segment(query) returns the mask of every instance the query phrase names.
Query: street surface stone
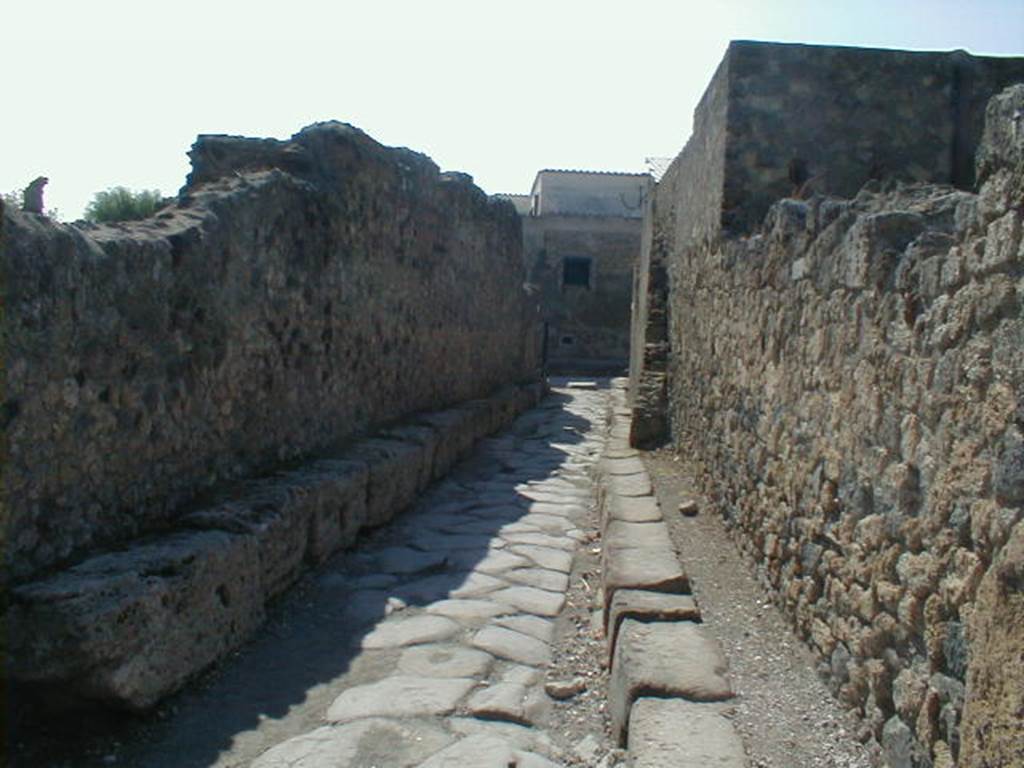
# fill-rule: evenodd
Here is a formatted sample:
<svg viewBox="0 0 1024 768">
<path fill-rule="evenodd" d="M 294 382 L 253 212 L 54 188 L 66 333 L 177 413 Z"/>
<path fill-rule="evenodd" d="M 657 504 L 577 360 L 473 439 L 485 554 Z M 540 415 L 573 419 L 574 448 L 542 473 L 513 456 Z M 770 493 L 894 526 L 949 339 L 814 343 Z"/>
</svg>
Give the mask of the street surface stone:
<svg viewBox="0 0 1024 768">
<path fill-rule="evenodd" d="M 551 650 L 548 644 L 534 637 L 501 626 L 488 626 L 476 633 L 473 640 L 475 646 L 495 656 L 531 666 L 543 666 L 551 662 Z"/>
</svg>

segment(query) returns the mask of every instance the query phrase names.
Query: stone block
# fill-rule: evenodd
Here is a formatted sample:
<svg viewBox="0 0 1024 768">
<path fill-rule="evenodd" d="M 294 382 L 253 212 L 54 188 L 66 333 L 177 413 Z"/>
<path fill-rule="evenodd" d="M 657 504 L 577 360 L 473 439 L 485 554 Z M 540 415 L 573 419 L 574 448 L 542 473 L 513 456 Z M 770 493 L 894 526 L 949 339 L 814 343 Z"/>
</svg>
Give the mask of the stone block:
<svg viewBox="0 0 1024 768">
<path fill-rule="evenodd" d="M 419 445 L 423 448 L 423 457 L 417 481 L 417 492 L 423 492 L 434 479 L 434 463 L 439 439 L 437 433 L 432 427 L 412 424 L 414 425 L 402 425 L 386 430 L 381 436 Z"/>
<path fill-rule="evenodd" d="M 455 409 L 417 415 L 415 419 L 416 423 L 432 427 L 436 430 L 438 442 L 435 450 L 432 474 L 435 480 L 445 476 L 453 466 L 470 451 L 474 443 L 474 435 L 471 420 L 472 412 Z"/>
<path fill-rule="evenodd" d="M 603 565 L 602 574 L 605 597 L 605 610 L 607 611 L 616 592 L 621 589 L 640 589 L 658 592 L 681 594 L 689 592 L 690 587 L 688 578 L 684 572 L 675 553 L 669 546 L 653 549 L 612 549 L 602 553 Z"/>
<path fill-rule="evenodd" d="M 425 458 L 425 449 L 420 444 L 403 440 L 380 438 L 372 438 L 359 442 L 345 454 L 345 459 L 365 462 L 369 469 L 367 497 L 367 526 L 376 527 L 389 522 L 395 514 L 408 507 L 415 500 Z"/>
<path fill-rule="evenodd" d="M 631 711 L 627 746 L 633 768 L 745 768 L 749 765 L 745 755 L 742 740 L 730 721 L 717 711 L 713 705 L 694 703 L 676 699 L 640 698 L 634 704 Z"/>
<path fill-rule="evenodd" d="M 609 682 L 609 701 L 613 738 L 625 744 L 632 705 L 639 697 L 679 698 L 701 702 L 721 701 L 733 697 L 732 689 L 725 676 L 727 665 L 718 643 L 691 622 L 665 622 L 645 623 L 627 618 L 621 625 L 615 649 Z"/>
<path fill-rule="evenodd" d="M 70 694 L 134 710 L 144 710 L 181 686 L 188 678 L 243 643 L 264 618 L 258 546 L 255 537 L 210 530 L 179 533 L 120 552 L 94 557 L 53 577 L 14 588 L 8 619 L 12 675 L 21 682 L 56 684 Z"/>
<path fill-rule="evenodd" d="M 636 456 L 625 458 L 616 458 L 606 457 L 602 459 L 599 467 L 600 471 L 607 475 L 632 475 L 642 473 L 646 471 L 642 461 Z"/>
<path fill-rule="evenodd" d="M 645 472 L 629 475 L 610 475 L 607 479 L 610 494 L 627 497 L 636 497 L 649 496 L 653 494 L 653 489 L 649 475 Z"/>
<path fill-rule="evenodd" d="M 605 630 L 608 641 L 609 655 L 612 655 L 617 635 L 622 622 L 628 618 L 646 622 L 659 621 L 688 621 L 699 622 L 701 618 L 700 610 L 694 598 L 689 595 L 670 594 L 641 590 L 623 589 L 615 592 L 610 602 L 609 608 L 605 616 Z"/>
<path fill-rule="evenodd" d="M 657 522 L 664 520 L 656 497 L 652 496 L 622 497 L 608 494 L 604 499 L 601 506 L 602 512 L 602 525 L 605 529 L 610 521 L 615 520 L 638 523 Z"/>
</svg>

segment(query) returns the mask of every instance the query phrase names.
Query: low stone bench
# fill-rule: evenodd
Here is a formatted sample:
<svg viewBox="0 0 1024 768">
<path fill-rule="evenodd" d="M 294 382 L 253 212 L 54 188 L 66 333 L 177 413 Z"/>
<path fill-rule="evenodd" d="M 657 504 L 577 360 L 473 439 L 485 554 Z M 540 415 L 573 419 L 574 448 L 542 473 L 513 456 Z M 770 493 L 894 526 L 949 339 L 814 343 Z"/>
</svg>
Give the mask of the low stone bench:
<svg viewBox="0 0 1024 768">
<path fill-rule="evenodd" d="M 127 709 L 144 710 L 182 686 L 187 679 L 245 642 L 264 619 L 266 604 L 296 582 L 303 569 L 354 543 L 360 530 L 386 523 L 415 500 L 417 494 L 469 452 L 476 440 L 540 401 L 544 385 L 532 384 L 445 411 L 414 417 L 408 422 L 356 443 L 340 457 L 310 461 L 299 468 L 230 487 L 221 501 L 181 517 L 178 530 L 112 553 L 96 555 L 53 576 L 14 587 L 8 614 L 10 670 L 19 682 L 59 687 L 70 697 L 104 701 Z"/>
</svg>

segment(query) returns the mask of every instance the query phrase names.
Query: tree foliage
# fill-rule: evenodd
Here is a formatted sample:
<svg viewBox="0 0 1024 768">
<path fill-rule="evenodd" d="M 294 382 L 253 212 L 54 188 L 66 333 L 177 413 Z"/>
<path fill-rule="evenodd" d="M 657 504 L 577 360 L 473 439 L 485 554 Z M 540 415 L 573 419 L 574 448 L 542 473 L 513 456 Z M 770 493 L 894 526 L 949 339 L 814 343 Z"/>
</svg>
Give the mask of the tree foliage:
<svg viewBox="0 0 1024 768">
<path fill-rule="evenodd" d="M 136 193 L 120 185 L 97 193 L 85 209 L 84 218 L 89 221 L 98 223 L 137 220 L 149 217 L 163 205 L 163 198 L 159 190 L 141 190 Z"/>
</svg>

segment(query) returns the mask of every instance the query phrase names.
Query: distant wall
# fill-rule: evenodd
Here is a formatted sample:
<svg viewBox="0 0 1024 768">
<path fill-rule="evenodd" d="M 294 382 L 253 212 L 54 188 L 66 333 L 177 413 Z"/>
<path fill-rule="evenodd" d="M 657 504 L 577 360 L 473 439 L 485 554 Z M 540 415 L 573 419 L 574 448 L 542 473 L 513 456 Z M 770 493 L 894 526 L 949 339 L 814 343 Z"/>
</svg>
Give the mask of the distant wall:
<svg viewBox="0 0 1024 768">
<path fill-rule="evenodd" d="M 582 172 L 555 170 L 543 170 L 538 173 L 531 195 L 538 201 L 534 215 L 591 215 L 633 218 L 641 219 L 643 201 L 650 183 L 650 178 L 645 174 Z"/>
<path fill-rule="evenodd" d="M 524 217 L 523 222 L 524 253 L 530 283 L 537 290 L 548 331 L 548 359 L 554 365 L 570 363 L 625 368 L 629 353 L 629 331 L 633 270 L 640 248 L 641 220 L 618 217 L 545 215 Z M 563 284 L 565 258 L 590 258 L 590 280 L 587 286 Z"/>
<path fill-rule="evenodd" d="M 178 202 L 143 223 L 80 228 L 9 210 L 3 211 L 3 263 L 7 382 L 2 414 L 9 444 L 3 525 L 10 576 L 18 582 L 94 548 L 166 526 L 209 486 L 342 443 L 361 432 L 416 411 L 441 408 L 538 374 L 537 308 L 523 290 L 520 222 L 511 204 L 491 201 L 464 176 L 440 173 L 430 159 L 410 151 L 385 148 L 349 125 L 313 125 L 287 141 L 201 136 L 192 149 L 193 173 Z"/>
</svg>

